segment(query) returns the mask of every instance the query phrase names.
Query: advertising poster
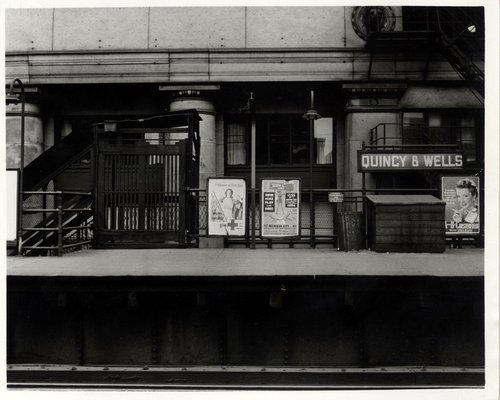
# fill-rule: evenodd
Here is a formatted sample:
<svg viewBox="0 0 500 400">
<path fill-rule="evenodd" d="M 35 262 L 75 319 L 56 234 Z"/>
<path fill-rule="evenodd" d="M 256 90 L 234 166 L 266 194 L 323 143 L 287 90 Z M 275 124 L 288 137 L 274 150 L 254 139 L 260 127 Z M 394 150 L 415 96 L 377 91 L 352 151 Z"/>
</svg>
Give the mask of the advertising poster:
<svg viewBox="0 0 500 400">
<path fill-rule="evenodd" d="M 479 197 L 480 186 L 479 177 L 474 176 L 466 177 L 442 177 L 442 200 L 446 201 L 445 212 L 446 235 L 468 236 L 480 233 L 480 220 Z"/>
<path fill-rule="evenodd" d="M 282 179 L 263 179 L 261 182 L 261 237 L 296 237 L 300 235 L 300 179 L 294 179 L 288 180 Z"/>
<path fill-rule="evenodd" d="M 244 179 L 238 178 L 209 178 L 207 184 L 208 224 L 208 236 L 244 236 L 246 231 L 246 183 Z"/>
<path fill-rule="evenodd" d="M 17 238 L 17 231 L 18 197 L 18 170 L 6 170 L 6 187 L 10 189 L 6 191 L 6 206 L 5 223 L 6 241 L 15 241 Z"/>
</svg>

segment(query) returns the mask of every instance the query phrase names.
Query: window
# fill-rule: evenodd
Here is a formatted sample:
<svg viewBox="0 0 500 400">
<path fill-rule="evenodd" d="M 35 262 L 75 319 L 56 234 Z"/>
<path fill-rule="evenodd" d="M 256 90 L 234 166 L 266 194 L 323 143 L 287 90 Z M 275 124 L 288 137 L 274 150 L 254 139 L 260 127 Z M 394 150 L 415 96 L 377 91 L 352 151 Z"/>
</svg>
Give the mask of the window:
<svg viewBox="0 0 500 400">
<path fill-rule="evenodd" d="M 283 114 L 261 114 L 256 116 L 256 164 L 261 165 L 298 165 L 309 164 L 310 153 L 309 148 L 310 141 L 309 122 L 299 115 Z M 234 115 L 226 117 L 226 165 L 250 165 L 250 128 L 247 117 Z M 326 117 L 315 121 L 313 149 L 313 159 L 315 164 L 333 164 L 333 119 Z"/>
<path fill-rule="evenodd" d="M 315 133 L 314 133 L 316 144 L 317 153 L 316 156 L 316 164 L 333 164 L 333 118 L 323 118 L 315 121 Z"/>
<path fill-rule="evenodd" d="M 290 163 L 290 128 L 289 117 L 284 115 L 279 115 L 269 119 L 269 123 L 261 127 L 257 127 L 257 129 L 264 128 L 264 131 L 257 136 L 261 137 L 266 134 L 266 125 L 270 128 L 267 133 L 270 139 L 270 149 L 269 154 L 270 160 L 270 164 L 286 164 Z"/>
<path fill-rule="evenodd" d="M 476 131 L 476 126 L 474 118 L 471 116 L 462 116 L 459 121 L 460 139 L 461 145 L 466 157 L 467 162 L 477 162 L 477 154 Z"/>
<path fill-rule="evenodd" d="M 468 163 L 474 163 L 478 161 L 478 144 L 477 140 L 479 131 L 482 127 L 482 115 L 473 111 L 461 110 L 456 110 L 452 111 L 407 112 L 403 112 L 403 142 L 406 144 L 460 144 Z"/>
<path fill-rule="evenodd" d="M 228 165 L 245 165 L 247 162 L 247 153 L 246 136 L 247 126 L 245 118 L 238 118 L 232 117 L 227 120 L 226 127 L 226 140 L 225 140 L 227 152 L 226 153 L 226 161 Z"/>
</svg>

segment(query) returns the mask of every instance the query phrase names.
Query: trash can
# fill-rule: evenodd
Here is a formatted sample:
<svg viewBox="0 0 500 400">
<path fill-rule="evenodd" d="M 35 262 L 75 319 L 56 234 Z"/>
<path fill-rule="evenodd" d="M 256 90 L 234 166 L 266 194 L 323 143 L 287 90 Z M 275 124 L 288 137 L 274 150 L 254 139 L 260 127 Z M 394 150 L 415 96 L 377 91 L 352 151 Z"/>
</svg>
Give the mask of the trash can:
<svg viewBox="0 0 500 400">
<path fill-rule="evenodd" d="M 364 226 L 363 213 L 359 212 L 339 212 L 337 219 L 337 230 L 338 246 L 341 251 L 357 251 L 364 248 Z"/>
</svg>

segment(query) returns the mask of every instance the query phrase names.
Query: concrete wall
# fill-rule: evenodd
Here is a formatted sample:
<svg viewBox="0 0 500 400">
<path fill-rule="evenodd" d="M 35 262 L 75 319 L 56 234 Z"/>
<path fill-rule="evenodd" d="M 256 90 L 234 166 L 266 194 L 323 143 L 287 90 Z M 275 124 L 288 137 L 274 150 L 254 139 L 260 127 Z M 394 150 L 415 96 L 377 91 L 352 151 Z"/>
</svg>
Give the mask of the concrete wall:
<svg viewBox="0 0 500 400">
<path fill-rule="evenodd" d="M 353 7 L 162 7 L 138 8 L 100 8 L 6 9 L 6 51 L 56 51 L 79 50 L 167 49 L 242 48 L 283 48 L 362 47 L 365 43 L 354 32 L 351 22 Z M 394 7 L 397 14 L 400 8 Z"/>
<path fill-rule="evenodd" d="M 346 117 L 346 130 L 345 159 L 345 165 L 341 170 L 346 172 L 344 183 L 344 187 L 349 188 L 362 188 L 362 174 L 357 172 L 358 170 L 357 152 L 362 149 L 362 142 L 369 144 L 370 136 L 370 130 L 377 125 L 381 123 L 394 123 L 398 122 L 398 112 L 370 112 L 368 113 L 358 112 L 348 113 Z M 366 186 L 369 188 L 375 187 L 374 181 L 371 174 L 367 174 Z"/>
<path fill-rule="evenodd" d="M 364 47 L 366 43 L 354 31 L 351 19 L 355 7 L 188 7 L 45 9 L 6 9 L 6 79 L 19 78 L 28 85 L 62 84 L 131 83 L 295 81 L 348 81 L 369 79 L 378 80 L 424 80 L 461 79 L 447 61 L 437 53 L 428 60 L 427 76 L 423 75 L 428 54 L 423 52 L 377 54 L 372 59 Z M 392 7 L 397 17 L 401 15 L 401 7 Z M 402 29 L 399 18 L 395 30 Z"/>
</svg>

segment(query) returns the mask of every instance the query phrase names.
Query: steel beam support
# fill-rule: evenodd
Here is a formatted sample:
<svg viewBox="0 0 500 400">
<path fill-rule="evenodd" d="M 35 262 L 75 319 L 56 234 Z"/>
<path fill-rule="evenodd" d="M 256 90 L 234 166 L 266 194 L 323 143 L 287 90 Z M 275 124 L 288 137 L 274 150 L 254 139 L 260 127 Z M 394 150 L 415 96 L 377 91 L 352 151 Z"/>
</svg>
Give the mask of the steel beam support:
<svg viewBox="0 0 500 400">
<path fill-rule="evenodd" d="M 408 388 L 482 388 L 484 384 L 484 368 L 448 368 L 430 367 L 425 368 L 405 367 L 357 368 L 326 368 L 260 367 L 242 366 L 238 367 L 226 366 L 217 367 L 211 366 L 189 367 L 117 367 L 41 366 L 9 365 L 7 370 L 8 388 L 54 388 L 143 389 L 286 389 L 318 390 Z"/>
</svg>

